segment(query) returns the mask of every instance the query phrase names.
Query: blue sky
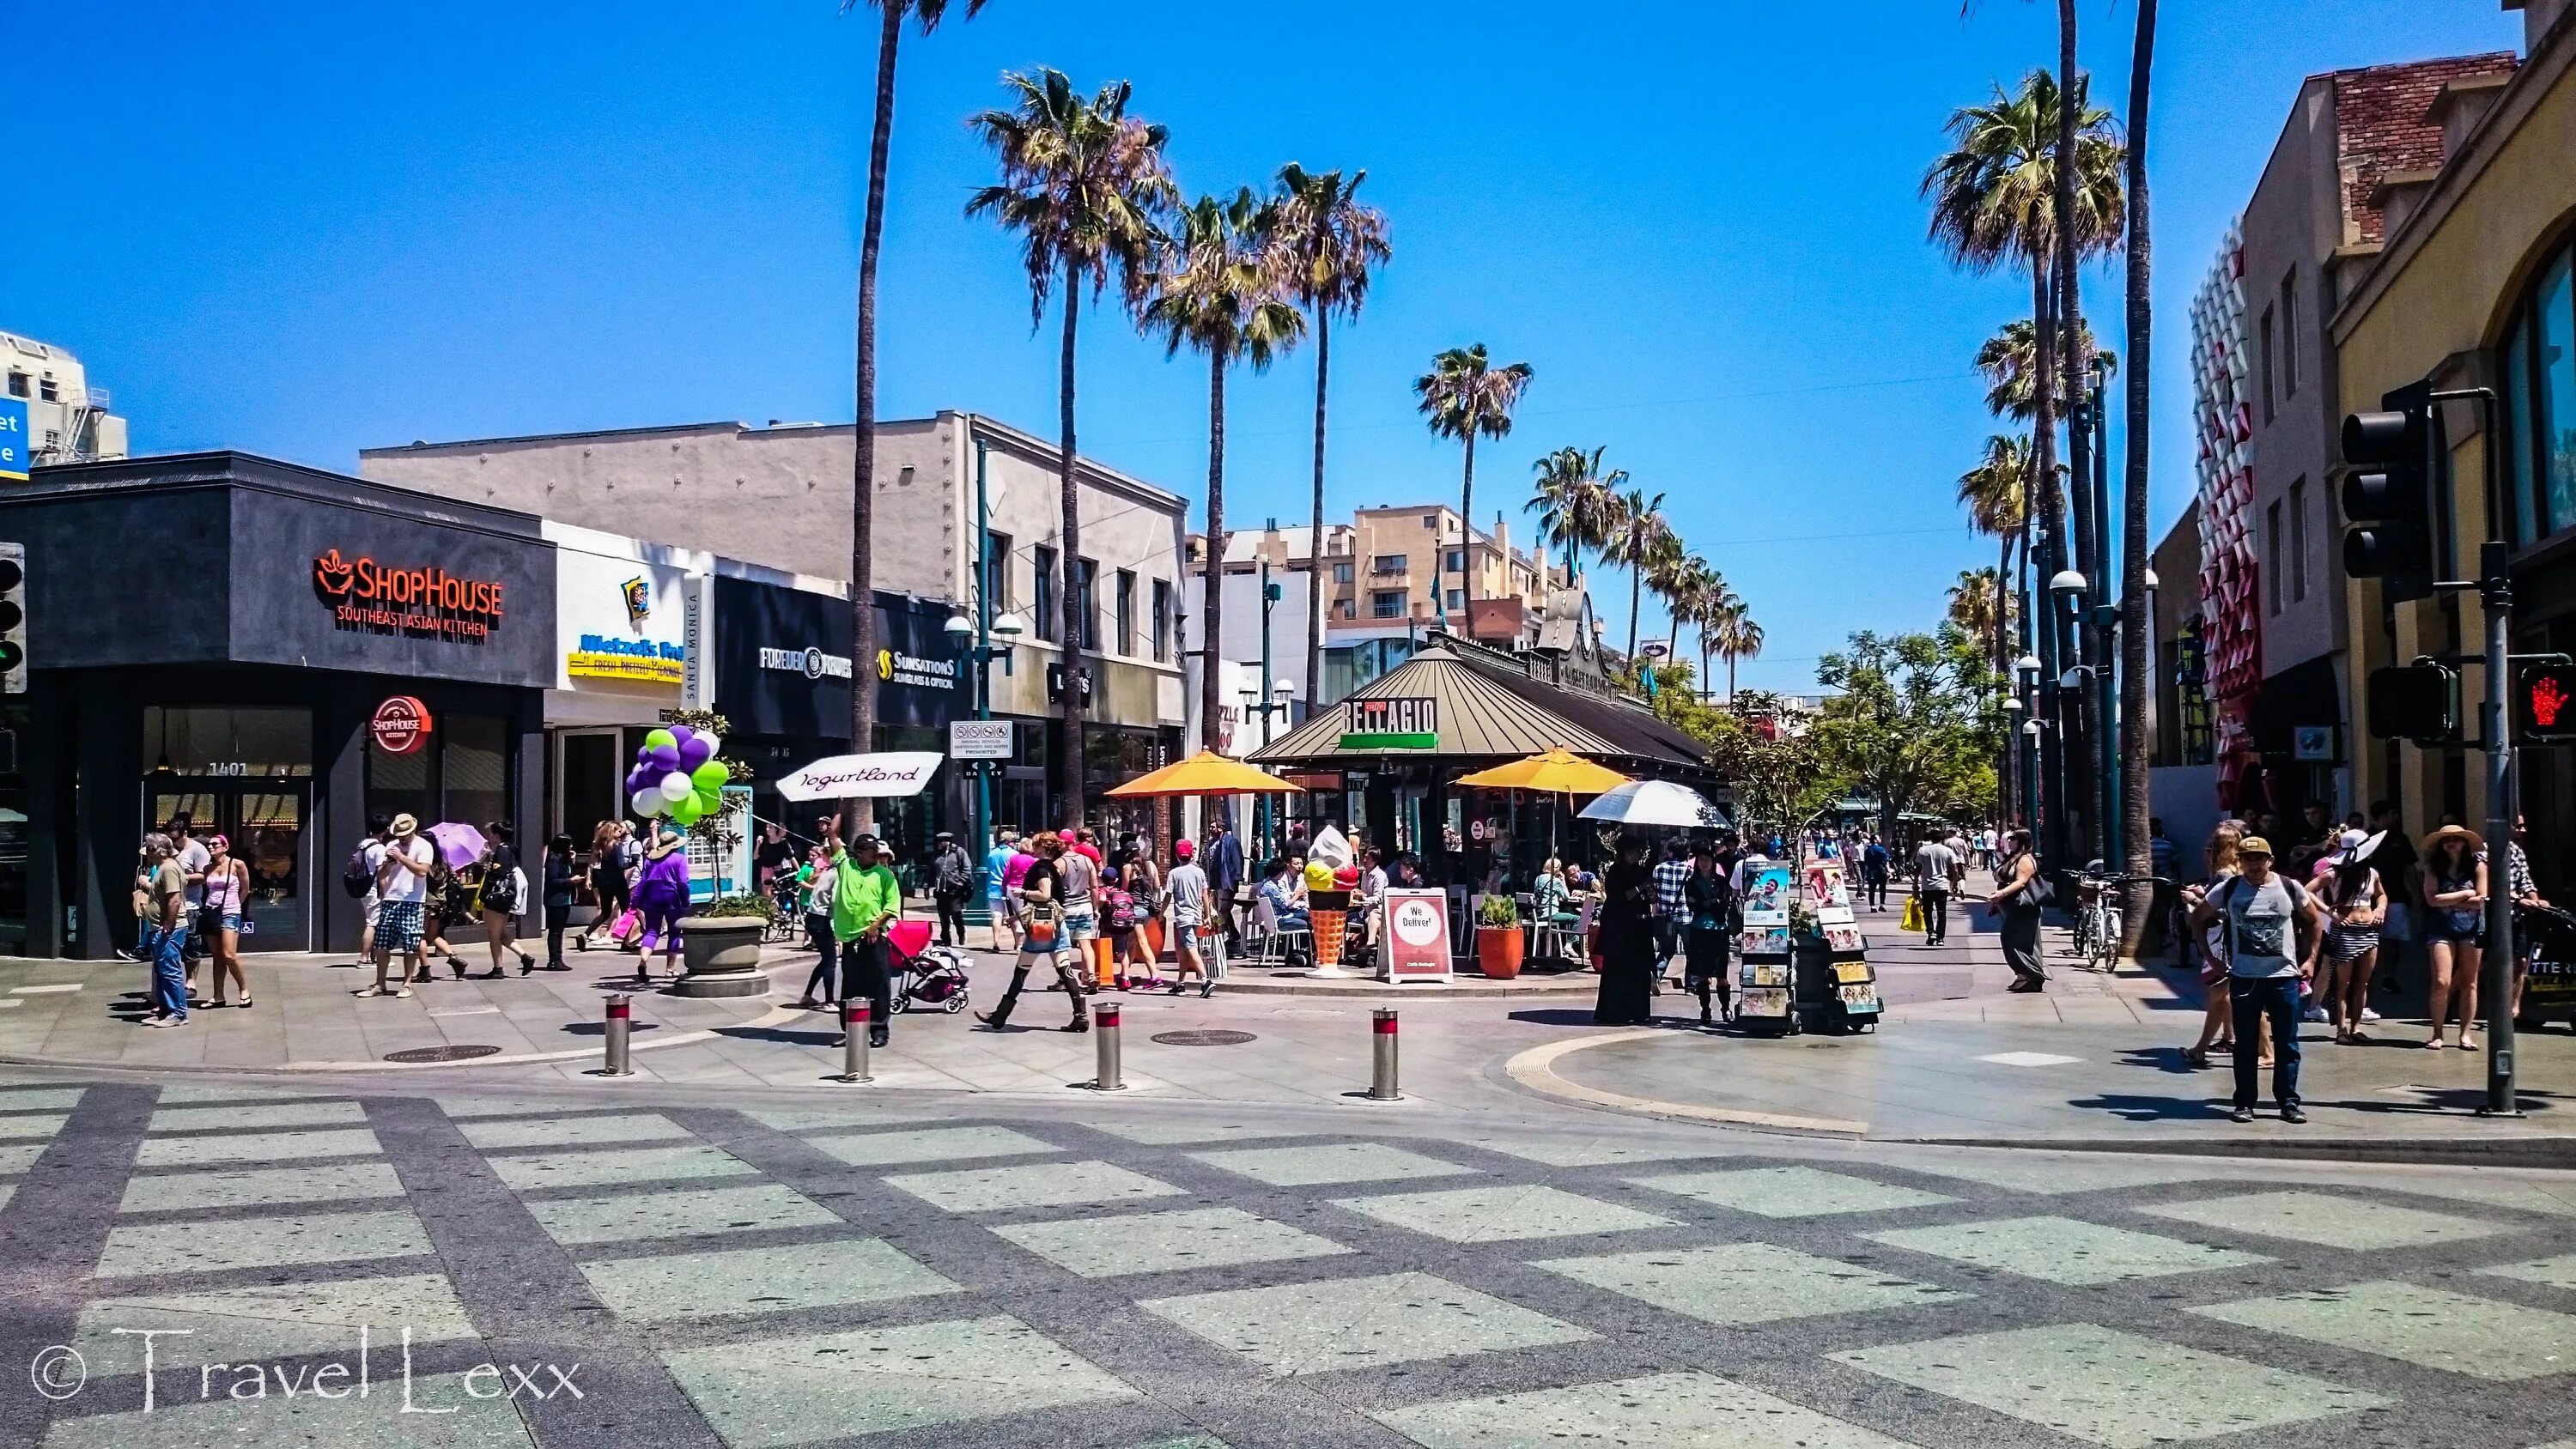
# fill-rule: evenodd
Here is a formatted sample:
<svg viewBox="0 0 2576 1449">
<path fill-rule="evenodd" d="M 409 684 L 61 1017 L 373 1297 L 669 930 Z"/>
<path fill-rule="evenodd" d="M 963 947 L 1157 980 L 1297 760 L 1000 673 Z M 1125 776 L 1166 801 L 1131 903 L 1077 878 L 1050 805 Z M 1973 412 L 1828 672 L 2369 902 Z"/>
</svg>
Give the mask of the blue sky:
<svg viewBox="0 0 2576 1449">
<path fill-rule="evenodd" d="M 1445 9 L 1325 0 L 1136 9 L 1081 0 L 995 0 L 981 19 L 906 45 L 884 284 L 882 413 L 970 408 L 1053 433 L 1054 338 L 1031 335 L 1025 286 L 1007 239 L 960 209 L 991 163 L 961 125 L 1009 68 L 1054 64 L 1085 85 L 1132 78 L 1139 112 L 1170 126 L 1177 174 L 1192 193 L 1266 180 L 1283 161 L 1369 169 L 1365 195 L 1391 213 L 1396 251 L 1362 320 L 1336 333 L 1332 504 L 1457 497 L 1457 452 L 1421 428 L 1408 385 L 1439 348 L 1475 340 L 1538 371 L 1514 436 L 1480 453 L 1478 514 L 1506 505 L 1522 537 L 1530 460 L 1559 445 L 1606 446 L 1751 604 L 1771 637 L 1747 684 L 1809 688 L 1814 658 L 1855 629 L 1925 626 L 1956 573 L 1993 555 L 1961 525 L 1951 486 L 1990 429 L 1968 363 L 1978 342 L 2028 303 L 2022 280 L 1955 276 L 1926 242 L 1916 184 L 1950 110 L 2055 53 L 2053 5 L 1988 0 L 1965 20 L 1948 0 L 1786 6 L 1747 0 L 1649 0 L 1587 8 L 1488 0 L 1462 34 Z M 453 3 L 437 6 L 87 4 L 82 21 L 14 31 L 15 115 L 48 119 L 21 159 L 17 225 L 0 232 L 0 325 L 72 347 L 131 418 L 138 451 L 233 446 L 345 470 L 364 445 L 717 418 L 844 420 L 874 26 L 822 0 L 707 6 Z M 2258 5 L 2166 5 L 2154 137 L 2160 304 L 2155 505 L 2159 532 L 2189 498 L 2186 302 L 2263 163 L 2304 73 L 2517 44 L 2520 18 L 2488 0 L 2270 0 Z M 1083 450 L 1195 498 L 1205 474 L 1205 368 L 1140 339 L 1111 311 L 1087 329 L 1081 374 Z M 1228 512 L 1236 526 L 1304 517 L 1312 358 L 1234 386 Z M 2085 53 L 2111 103 L 2124 103 L 2132 8 L 2084 0 Z M 2117 278 L 2090 278 L 2092 307 L 2116 336 Z M 1625 582 L 1601 578 L 1595 592 L 1624 639 Z"/>
</svg>

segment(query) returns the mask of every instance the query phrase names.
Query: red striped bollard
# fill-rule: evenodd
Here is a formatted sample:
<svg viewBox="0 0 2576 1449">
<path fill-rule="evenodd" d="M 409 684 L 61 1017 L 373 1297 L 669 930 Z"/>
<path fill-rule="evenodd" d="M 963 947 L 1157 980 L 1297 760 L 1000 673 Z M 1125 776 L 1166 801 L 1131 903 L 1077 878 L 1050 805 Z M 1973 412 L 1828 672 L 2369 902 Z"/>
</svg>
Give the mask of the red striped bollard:
<svg viewBox="0 0 2576 1449">
<path fill-rule="evenodd" d="M 869 1058 L 871 1026 L 870 1003 L 864 1000 L 853 999 L 844 1002 L 842 1008 L 844 1072 L 839 1079 L 845 1083 L 858 1084 L 872 1081 Z"/>
<path fill-rule="evenodd" d="M 625 995 L 612 995 L 606 1001 L 604 1027 L 604 1063 L 600 1075 L 611 1077 L 632 1076 L 630 1061 L 631 999 Z"/>
<path fill-rule="evenodd" d="M 1378 1008 L 1373 1010 L 1373 1064 L 1372 1083 L 1366 1097 L 1374 1102 L 1400 1100 L 1398 1081 L 1398 1011 L 1392 1008 Z"/>
<path fill-rule="evenodd" d="M 1096 1048 L 1096 1076 L 1092 1086 L 1094 1090 L 1108 1092 L 1124 1090 L 1120 1043 L 1121 1009 L 1118 1003 L 1101 1003 L 1094 1008 L 1094 1033 Z"/>
</svg>

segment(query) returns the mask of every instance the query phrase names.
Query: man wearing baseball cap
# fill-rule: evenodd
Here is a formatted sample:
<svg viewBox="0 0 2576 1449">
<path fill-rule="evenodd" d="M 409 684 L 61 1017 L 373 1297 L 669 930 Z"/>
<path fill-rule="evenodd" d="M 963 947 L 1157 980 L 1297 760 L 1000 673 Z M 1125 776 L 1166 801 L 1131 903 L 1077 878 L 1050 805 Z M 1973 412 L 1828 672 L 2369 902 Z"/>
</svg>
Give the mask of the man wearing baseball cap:
<svg viewBox="0 0 2576 1449">
<path fill-rule="evenodd" d="M 2283 1121 L 2295 1124 L 2307 1121 L 2298 1096 L 2300 996 L 2303 983 L 2314 976 L 2318 948 L 2325 934 L 2324 912 L 2301 884 L 2273 870 L 2273 847 L 2265 837 L 2250 834 L 2237 845 L 2241 873 L 2216 885 L 2192 914 L 2196 928 L 2225 922 L 2234 1028 L 2234 1120 L 2243 1124 L 2255 1120 L 2262 1030 L 2269 1025 L 2275 1058 L 2273 1092 Z"/>
</svg>

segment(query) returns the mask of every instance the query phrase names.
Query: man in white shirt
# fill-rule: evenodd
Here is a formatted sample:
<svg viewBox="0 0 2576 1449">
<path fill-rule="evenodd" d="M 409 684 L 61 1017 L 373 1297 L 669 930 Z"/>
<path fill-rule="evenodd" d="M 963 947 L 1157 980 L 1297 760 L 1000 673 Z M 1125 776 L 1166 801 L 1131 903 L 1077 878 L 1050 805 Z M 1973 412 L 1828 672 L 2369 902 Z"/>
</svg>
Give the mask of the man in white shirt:
<svg viewBox="0 0 2576 1449">
<path fill-rule="evenodd" d="M 378 813 L 370 818 L 368 833 L 361 846 L 361 861 L 367 877 L 366 887 L 361 898 L 362 918 L 361 965 L 371 962 L 375 956 L 375 938 L 382 899 L 378 883 L 384 860 L 386 840 L 390 832 L 390 817 Z"/>
<path fill-rule="evenodd" d="M 1916 894 L 1923 908 L 1928 944 L 1939 945 L 1946 940 L 1947 908 L 1958 868 L 1958 857 L 1950 845 L 1941 840 L 1927 837 L 1917 849 L 1914 859 Z"/>
<path fill-rule="evenodd" d="M 415 817 L 401 813 L 390 822 L 392 838 L 383 848 L 375 876 L 379 903 L 373 948 L 376 976 L 374 986 L 352 993 L 361 996 L 409 997 L 407 982 L 414 975 L 426 976 L 422 928 L 429 870 L 436 857 L 437 846 L 419 831 Z M 404 957 L 403 973 L 389 988 L 386 969 L 397 951 Z"/>
<path fill-rule="evenodd" d="M 1212 996 L 1214 977 L 1207 964 L 1201 944 L 1211 920 L 1211 886 L 1205 870 L 1195 862 L 1193 842 L 1185 839 L 1176 842 L 1177 863 L 1164 881 L 1169 895 L 1169 920 L 1175 948 L 1175 982 L 1170 989 L 1171 994 L 1180 995 L 1192 970 L 1201 976 L 1201 998 Z"/>
</svg>

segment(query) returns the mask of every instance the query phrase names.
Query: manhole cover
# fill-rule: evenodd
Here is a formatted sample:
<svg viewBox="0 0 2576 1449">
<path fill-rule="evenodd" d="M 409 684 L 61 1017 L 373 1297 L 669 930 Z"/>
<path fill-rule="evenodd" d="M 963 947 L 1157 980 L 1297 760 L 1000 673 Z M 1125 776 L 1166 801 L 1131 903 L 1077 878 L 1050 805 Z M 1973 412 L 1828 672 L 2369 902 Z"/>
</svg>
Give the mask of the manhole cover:
<svg viewBox="0 0 2576 1449">
<path fill-rule="evenodd" d="M 1178 1030 L 1156 1034 L 1150 1038 L 1154 1043 L 1179 1046 L 1220 1046 L 1244 1044 L 1258 1039 L 1254 1033 L 1231 1030 Z"/>
<path fill-rule="evenodd" d="M 443 1063 L 475 1059 L 500 1054 L 501 1047 L 489 1045 L 447 1045 L 436 1047 L 412 1049 L 387 1054 L 385 1061 L 406 1064 Z"/>
</svg>

